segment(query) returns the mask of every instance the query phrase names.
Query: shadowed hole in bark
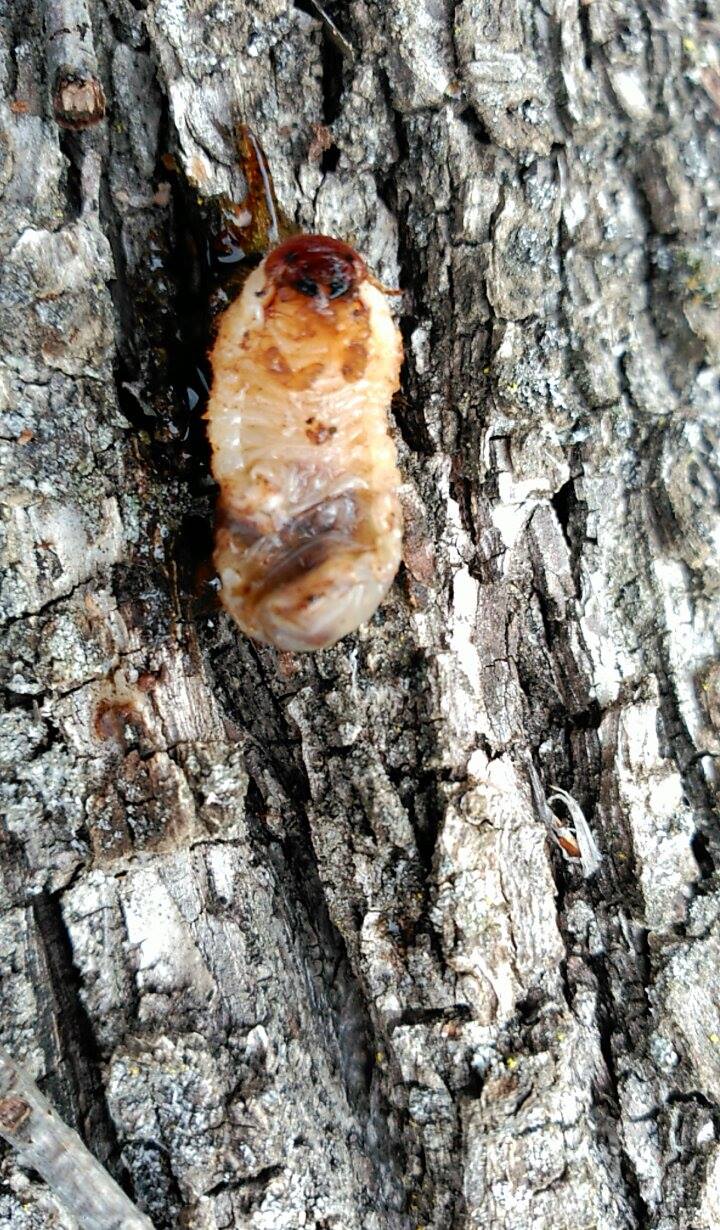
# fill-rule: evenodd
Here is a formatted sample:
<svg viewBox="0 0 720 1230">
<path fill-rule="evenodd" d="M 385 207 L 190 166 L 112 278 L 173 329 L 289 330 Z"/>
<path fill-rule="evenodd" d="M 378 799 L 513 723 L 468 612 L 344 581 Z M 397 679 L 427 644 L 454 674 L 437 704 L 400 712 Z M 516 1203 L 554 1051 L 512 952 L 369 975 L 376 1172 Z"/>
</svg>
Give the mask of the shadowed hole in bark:
<svg viewBox="0 0 720 1230">
<path fill-rule="evenodd" d="M 571 545 L 569 530 L 572 512 L 576 503 L 574 492 L 574 481 L 571 479 L 561 486 L 557 492 L 551 498 L 551 502 L 568 545 Z"/>
<path fill-rule="evenodd" d="M 325 174 L 334 172 L 337 168 L 340 157 L 340 149 L 333 143 L 328 149 L 323 152 L 320 162 L 320 170 Z"/>
<path fill-rule="evenodd" d="M 286 812 L 283 818 L 285 832 L 282 838 L 271 832 L 266 823 L 266 805 L 259 787 L 251 774 L 246 801 L 246 815 L 253 838 L 265 846 L 270 863 L 274 866 L 282 896 L 277 907 L 287 914 L 289 924 L 299 936 L 308 924 L 316 935 L 316 952 L 333 967 L 326 969 L 323 984 L 329 1007 L 340 1060 L 341 1074 L 349 1106 L 365 1130 L 370 1129 L 371 1119 L 377 1112 L 371 1108 L 372 1055 L 379 1045 L 373 1038 L 373 1032 L 362 988 L 355 976 L 347 956 L 344 941 L 330 919 L 325 900 L 325 895 L 312 850 L 312 840 L 304 811 Z M 294 915 L 299 906 L 306 920 L 299 925 Z M 376 1141 L 379 1159 L 382 1150 Z M 372 1130 L 379 1131 L 376 1123 Z"/>
<path fill-rule="evenodd" d="M 151 1141 L 130 1141 L 124 1144 L 123 1153 L 129 1168 L 136 1179 L 136 1198 L 138 1203 L 150 1217 L 155 1230 L 177 1230 L 183 1223 L 178 1219 L 186 1205 L 177 1180 L 173 1173 L 167 1149 Z"/>
<path fill-rule="evenodd" d="M 693 1089 L 685 1091 L 674 1091 L 669 1094 L 665 1100 L 665 1105 L 696 1105 L 712 1111 L 716 1115 L 718 1111 L 718 1104 L 710 1099 L 700 1090 Z"/>
<path fill-rule="evenodd" d="M 489 132 L 473 107 L 467 106 L 460 112 L 458 117 L 468 128 L 477 142 L 483 145 L 491 145 L 492 141 Z"/>
<path fill-rule="evenodd" d="M 111 192 L 106 167 L 100 188 L 100 216 L 111 247 L 117 276 L 110 285 L 116 317 L 117 342 L 114 369 L 116 392 L 120 408 L 133 429 L 136 447 L 142 454 L 144 462 L 171 479 L 186 470 L 187 449 L 183 452 L 180 445 L 187 437 L 189 417 L 176 402 L 172 392 L 173 360 L 184 352 L 177 331 L 176 241 L 172 212 L 163 211 L 152 226 L 133 238 L 133 243 L 143 245 L 142 257 L 128 244 L 127 221 L 118 211 Z M 159 156 L 154 179 L 157 184 L 167 176 Z M 166 133 L 168 120 L 165 111 L 161 121 L 161 135 Z"/>
<path fill-rule="evenodd" d="M 66 206 L 65 219 L 66 223 L 73 222 L 81 216 L 83 205 L 83 198 L 80 161 L 82 156 L 82 149 L 78 134 L 62 128 L 59 132 L 59 140 L 60 148 L 66 160 Z"/>
<path fill-rule="evenodd" d="M 58 897 L 42 893 L 34 899 L 32 908 L 48 978 L 39 978 L 38 985 L 44 987 L 49 1029 L 39 1029 L 41 1036 L 58 1038 L 58 1053 L 46 1056 L 49 1073 L 47 1084 L 48 1094 L 62 1116 L 78 1131 L 85 1143 L 129 1194 L 133 1195 L 127 1172 L 121 1162 L 115 1129 L 105 1098 L 101 1072 L 102 1059 L 93 1030 L 80 996 L 81 982 L 74 963 L 72 947 Z"/>
<path fill-rule="evenodd" d="M 312 17 L 320 23 L 320 45 L 322 72 L 323 124 L 330 127 L 340 114 L 344 83 L 345 56 L 317 7 L 307 0 L 294 0 L 294 7 Z M 322 7 L 339 32 L 352 45 L 350 34 L 346 27 L 346 18 L 341 9 L 327 2 Z M 320 168 L 323 173 L 331 172 L 336 169 L 340 153 L 337 147 L 333 144 L 321 155 Z"/>
<path fill-rule="evenodd" d="M 714 876 L 715 868 L 715 863 L 710 850 L 710 844 L 707 835 L 701 831 L 697 831 L 693 836 L 691 840 L 691 848 L 696 861 L 700 870 L 702 881 L 710 880 Z"/>
<path fill-rule="evenodd" d="M 403 118 L 393 107 L 391 89 L 385 72 L 380 70 L 379 77 L 387 107 L 393 121 L 398 152 L 398 160 L 393 173 L 375 177 L 376 189 L 380 198 L 397 221 L 399 278 L 400 288 L 405 293 L 404 306 L 398 320 L 403 342 L 404 359 L 400 377 L 400 389 L 392 398 L 392 415 L 408 448 L 414 453 L 433 455 L 437 448 L 428 431 L 421 407 L 412 364 L 412 336 L 419 322 L 413 308 L 415 303 L 422 301 L 423 293 L 422 288 L 427 275 L 416 246 L 412 240 L 408 219 L 408 200 L 401 200 L 397 183 L 399 170 L 410 161 L 410 146 Z"/>
<path fill-rule="evenodd" d="M 674 676 L 667 661 L 667 647 L 662 635 L 658 632 L 658 654 L 661 666 L 657 673 L 660 686 L 660 711 L 658 725 L 658 734 L 662 751 L 674 761 L 681 775 L 686 796 L 695 809 L 699 810 L 703 816 L 703 832 L 707 847 L 707 854 L 716 866 L 720 852 L 720 829 L 712 790 L 683 717 Z"/>
<path fill-rule="evenodd" d="M 581 3 L 578 7 L 578 19 L 580 34 L 583 46 L 583 60 L 584 66 L 588 71 L 592 71 L 592 52 L 593 42 L 590 13 L 588 4 Z"/>
<path fill-rule="evenodd" d="M 618 1144 L 616 1121 L 619 1115 L 620 1098 L 616 1057 L 633 1051 L 632 1033 L 645 1031 L 650 1008 L 646 996 L 646 970 L 637 970 L 636 979 L 627 979 L 628 1001 L 624 1007 L 623 1028 L 618 1017 L 607 960 L 604 956 L 585 956 L 586 964 L 596 978 L 598 991 L 597 1014 L 600 1046 L 610 1086 L 597 1087 L 595 1093 L 595 1119 L 598 1136 Z M 619 1151 L 620 1167 L 628 1196 L 638 1227 L 650 1225 L 649 1210 L 642 1196 L 639 1178 L 630 1155 L 621 1147 Z"/>
<path fill-rule="evenodd" d="M 472 1010 L 468 1004 L 459 1003 L 447 1008 L 408 1008 L 404 1010 L 401 1018 L 398 1022 L 398 1026 L 426 1024 L 433 1024 L 437 1022 L 464 1022 L 472 1019 Z"/>
<path fill-rule="evenodd" d="M 220 582 L 216 575 L 212 559 L 213 549 L 213 520 L 212 497 L 209 496 L 201 512 L 188 512 L 180 523 L 172 551 L 178 570 L 178 587 L 180 600 L 187 603 L 187 614 L 194 622 L 215 617 L 220 609 L 219 596 Z"/>
<path fill-rule="evenodd" d="M 204 1193 L 206 1197 L 212 1198 L 226 1191 L 230 1191 L 239 1188 L 253 1186 L 260 1188 L 267 1185 L 271 1180 L 282 1174 L 284 1168 L 278 1164 L 271 1164 L 251 1175 L 235 1178 L 231 1180 L 222 1180 L 209 1189 Z"/>
</svg>

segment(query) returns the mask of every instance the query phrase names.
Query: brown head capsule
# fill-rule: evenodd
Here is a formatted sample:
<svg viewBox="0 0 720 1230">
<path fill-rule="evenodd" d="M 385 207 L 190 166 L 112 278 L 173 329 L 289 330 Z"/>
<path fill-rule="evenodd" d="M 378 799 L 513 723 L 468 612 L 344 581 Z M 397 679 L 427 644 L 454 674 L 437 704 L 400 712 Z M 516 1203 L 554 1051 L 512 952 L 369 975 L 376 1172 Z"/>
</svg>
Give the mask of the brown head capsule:
<svg viewBox="0 0 720 1230">
<path fill-rule="evenodd" d="M 342 296 L 355 295 L 359 283 L 368 277 L 367 270 L 360 256 L 347 244 L 327 236 L 313 235 L 305 235 L 290 238 L 273 251 L 266 259 L 265 270 L 267 278 L 277 287 L 288 287 L 325 305 L 328 301 Z"/>
<path fill-rule="evenodd" d="M 311 651 L 327 647 L 370 618 L 391 584 L 401 556 L 401 520 L 395 450 L 387 430 L 387 410 L 398 383 L 402 354 L 400 336 L 381 291 L 371 281 L 362 259 L 350 246 L 328 236 L 306 235 L 291 238 L 272 251 L 247 281 L 241 295 L 223 314 L 212 353 L 213 384 L 207 413 L 214 475 L 220 486 L 214 561 L 222 579 L 222 602 L 248 635 L 288 651 Z"/>
</svg>

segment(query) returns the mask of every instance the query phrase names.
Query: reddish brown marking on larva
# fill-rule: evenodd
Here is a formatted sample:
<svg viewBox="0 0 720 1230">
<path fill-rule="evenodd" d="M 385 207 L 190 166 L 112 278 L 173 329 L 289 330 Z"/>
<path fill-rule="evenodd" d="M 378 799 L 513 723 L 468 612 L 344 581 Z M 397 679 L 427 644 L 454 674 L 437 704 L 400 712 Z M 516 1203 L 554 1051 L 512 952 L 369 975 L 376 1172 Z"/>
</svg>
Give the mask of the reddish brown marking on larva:
<svg viewBox="0 0 720 1230">
<path fill-rule="evenodd" d="M 317 445 L 321 445 L 333 436 L 337 431 L 336 425 L 328 425 L 321 422 L 314 416 L 310 416 L 306 421 L 306 428 L 305 435 L 311 442 Z"/>
<path fill-rule="evenodd" d="M 342 374 L 348 382 L 360 379 L 366 369 L 368 357 L 366 345 L 361 341 L 356 340 L 349 343 L 345 349 L 342 367 Z"/>
<path fill-rule="evenodd" d="M 399 565 L 402 533 L 395 451 L 387 429 L 387 411 L 398 382 L 402 354 L 399 333 L 383 296 L 370 282 L 364 262 L 350 246 L 328 236 L 296 236 L 279 245 L 248 279 L 240 297 L 224 312 L 212 352 L 213 382 L 207 414 L 214 472 L 220 487 L 214 561 L 222 578 L 222 602 L 247 634 L 288 651 L 312 651 L 331 645 L 370 617 L 388 589 Z"/>
<path fill-rule="evenodd" d="M 277 346 L 271 346 L 264 352 L 264 361 L 269 371 L 280 376 L 286 376 L 290 374 L 291 370 L 283 357 L 281 352 Z"/>
</svg>

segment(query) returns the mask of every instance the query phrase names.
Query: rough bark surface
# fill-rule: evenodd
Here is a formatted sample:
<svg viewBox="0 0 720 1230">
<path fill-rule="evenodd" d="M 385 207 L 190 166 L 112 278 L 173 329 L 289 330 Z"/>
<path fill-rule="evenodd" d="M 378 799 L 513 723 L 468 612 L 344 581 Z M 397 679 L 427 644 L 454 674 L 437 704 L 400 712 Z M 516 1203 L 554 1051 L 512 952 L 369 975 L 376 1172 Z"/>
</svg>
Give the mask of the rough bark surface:
<svg viewBox="0 0 720 1230">
<path fill-rule="evenodd" d="M 158 1228 L 316 1230 L 716 1228 L 720 1221 L 720 837 L 712 798 L 720 739 L 718 447 L 720 86 L 717 0 L 542 0 L 352 0 L 326 6 L 354 53 L 351 59 L 311 4 L 270 0 L 92 0 L 89 9 L 108 119 L 84 134 L 63 133 L 52 120 L 40 2 L 0 0 L 0 171 L 3 638 L 0 1038 Z M 353 241 L 385 283 L 402 285 L 407 366 L 394 420 L 405 482 L 406 566 L 371 625 L 316 658 L 283 656 L 245 641 L 227 617 L 196 598 L 195 569 L 209 553 L 213 498 L 202 431 L 182 388 L 206 304 L 193 271 L 203 240 L 198 196 L 245 191 L 231 132 L 236 117 L 253 124 L 269 156 L 281 205 L 299 224 Z M 72 1227 L 40 1181 L 2 1155 L 0 1227 Z M 568 803 L 547 801 L 559 786 L 582 808 L 603 858 L 592 876 L 575 857 Z"/>
</svg>

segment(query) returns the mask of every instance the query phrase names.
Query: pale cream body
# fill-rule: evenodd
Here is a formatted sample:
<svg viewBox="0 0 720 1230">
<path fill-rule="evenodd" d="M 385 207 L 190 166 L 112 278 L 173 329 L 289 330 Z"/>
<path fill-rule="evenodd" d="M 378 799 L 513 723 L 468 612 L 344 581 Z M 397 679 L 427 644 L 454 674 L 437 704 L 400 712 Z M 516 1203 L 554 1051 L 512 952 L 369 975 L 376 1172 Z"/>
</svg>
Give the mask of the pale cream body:
<svg viewBox="0 0 720 1230">
<path fill-rule="evenodd" d="M 334 643 L 371 617 L 391 584 L 399 563 L 401 548 L 400 478 L 387 420 L 388 406 L 398 383 L 402 354 L 400 336 L 382 292 L 364 279 L 353 296 L 319 305 L 294 290 L 268 285 L 263 264 L 248 279 L 240 297 L 224 313 L 212 354 L 213 380 L 207 416 L 214 475 L 221 488 L 215 560 L 221 578 L 223 603 L 246 634 L 288 651 L 316 650 Z"/>
</svg>

